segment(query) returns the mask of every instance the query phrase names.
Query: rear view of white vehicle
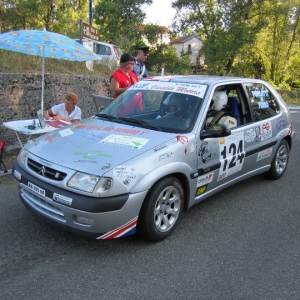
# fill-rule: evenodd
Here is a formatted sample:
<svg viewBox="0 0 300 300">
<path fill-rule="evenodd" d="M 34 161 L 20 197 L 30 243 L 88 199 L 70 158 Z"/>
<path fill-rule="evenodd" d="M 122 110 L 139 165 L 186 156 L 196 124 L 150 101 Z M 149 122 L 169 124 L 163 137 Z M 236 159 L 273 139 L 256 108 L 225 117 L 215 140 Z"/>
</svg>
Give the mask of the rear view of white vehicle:
<svg viewBox="0 0 300 300">
<path fill-rule="evenodd" d="M 122 56 L 122 52 L 121 50 L 118 46 L 100 41 L 95 41 L 86 39 L 82 39 L 82 44 L 88 49 L 93 51 L 99 58 L 99 63 L 101 63 L 107 65 L 112 68 L 117 68 L 115 67 L 119 65 L 120 59 L 121 54 Z M 80 40 L 76 38 L 76 41 L 80 42 Z"/>
</svg>

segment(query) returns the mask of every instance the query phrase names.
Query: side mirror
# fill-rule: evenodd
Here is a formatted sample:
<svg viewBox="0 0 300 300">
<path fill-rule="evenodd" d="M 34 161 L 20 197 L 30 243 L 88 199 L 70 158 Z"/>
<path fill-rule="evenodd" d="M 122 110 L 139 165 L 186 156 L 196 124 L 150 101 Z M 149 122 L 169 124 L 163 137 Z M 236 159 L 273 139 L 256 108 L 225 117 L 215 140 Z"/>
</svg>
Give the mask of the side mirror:
<svg viewBox="0 0 300 300">
<path fill-rule="evenodd" d="M 211 138 L 215 138 L 228 136 L 231 134 L 231 130 L 227 125 L 221 124 L 213 124 L 205 130 L 202 131 L 200 135 L 200 139 Z"/>
</svg>

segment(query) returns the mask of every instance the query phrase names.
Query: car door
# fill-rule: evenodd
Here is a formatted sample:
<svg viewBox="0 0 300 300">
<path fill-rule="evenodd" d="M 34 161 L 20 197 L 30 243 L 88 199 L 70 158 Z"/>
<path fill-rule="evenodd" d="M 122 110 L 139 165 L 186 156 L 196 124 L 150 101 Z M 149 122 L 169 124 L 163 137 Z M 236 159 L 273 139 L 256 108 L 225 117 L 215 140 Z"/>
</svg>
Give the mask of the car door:
<svg viewBox="0 0 300 300">
<path fill-rule="evenodd" d="M 196 190 L 196 198 L 210 191 L 214 190 L 225 183 L 235 178 L 244 174 L 245 150 L 244 130 L 242 128 L 245 126 L 240 119 L 236 128 L 231 128 L 231 135 L 221 137 L 200 139 L 199 141 L 197 166 L 198 170 L 198 174 Z M 242 114 L 242 110 L 245 110 L 244 105 L 241 105 L 241 100 L 237 98 L 243 97 L 243 102 L 246 96 L 241 94 L 242 86 L 239 84 L 232 84 L 230 85 L 223 85 L 216 88 L 219 90 L 226 91 L 228 98 L 236 98 L 239 112 L 235 109 L 235 114 Z M 243 117 L 245 124 L 246 122 L 247 118 Z M 216 128 L 218 128 L 218 124 L 215 124 Z"/>
<path fill-rule="evenodd" d="M 278 135 L 279 131 L 286 127 L 286 120 L 279 114 L 282 114 L 278 100 L 270 87 L 265 82 L 257 80 L 243 82 L 228 85 L 218 86 L 217 89 L 227 90 L 228 98 L 236 98 L 240 120 L 237 127 L 231 129 L 231 134 L 223 137 L 200 139 L 198 150 L 198 173 L 196 191 L 196 200 L 200 199 L 202 195 L 238 180 L 249 177 L 267 170 L 270 164 L 278 142 Z"/>
<path fill-rule="evenodd" d="M 248 81 L 243 84 L 246 93 L 248 97 L 252 121 L 250 125 L 244 130 L 245 138 L 245 143 L 247 167 L 250 171 L 259 170 L 271 163 L 272 157 L 278 141 L 278 131 L 282 128 L 281 124 L 285 122 L 280 116 L 281 112 L 278 100 L 275 95 L 265 82 L 258 81 Z M 286 128 L 286 125 L 282 126 Z"/>
<path fill-rule="evenodd" d="M 200 141 L 200 146 L 198 150 L 198 173 L 196 197 L 204 193 L 217 188 L 224 183 L 244 174 L 245 152 L 245 144 L 243 130 L 232 130 L 230 135 L 224 137 L 204 139 Z"/>
</svg>

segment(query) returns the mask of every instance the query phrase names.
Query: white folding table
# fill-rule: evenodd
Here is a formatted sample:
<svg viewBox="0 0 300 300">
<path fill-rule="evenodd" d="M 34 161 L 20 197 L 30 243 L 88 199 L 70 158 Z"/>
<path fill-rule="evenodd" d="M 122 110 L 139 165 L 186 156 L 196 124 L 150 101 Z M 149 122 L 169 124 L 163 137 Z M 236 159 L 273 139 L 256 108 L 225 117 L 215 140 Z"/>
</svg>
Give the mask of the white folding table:
<svg viewBox="0 0 300 300">
<path fill-rule="evenodd" d="M 42 134 L 56 130 L 58 128 L 47 124 L 44 128 L 38 126 L 37 124 L 39 124 L 39 120 L 37 119 L 33 119 L 29 120 L 19 120 L 13 121 L 3 122 L 3 126 L 10 129 L 14 131 L 16 135 L 21 148 L 23 148 L 23 144 L 22 143 L 19 135 L 20 133 L 28 136 L 27 142 L 30 140 L 32 135 Z M 29 129 L 28 126 L 33 125 L 35 122 L 35 129 Z M 64 125 L 68 125 L 71 123 L 60 120 L 59 122 L 66 124 Z"/>
</svg>

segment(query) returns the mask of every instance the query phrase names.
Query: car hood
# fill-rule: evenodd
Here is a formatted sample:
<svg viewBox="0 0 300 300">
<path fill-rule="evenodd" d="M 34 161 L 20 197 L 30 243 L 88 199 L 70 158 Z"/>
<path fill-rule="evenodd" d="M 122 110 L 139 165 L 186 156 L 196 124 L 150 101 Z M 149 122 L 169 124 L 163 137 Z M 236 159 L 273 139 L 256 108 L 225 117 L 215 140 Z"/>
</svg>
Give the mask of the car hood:
<svg viewBox="0 0 300 300">
<path fill-rule="evenodd" d="M 90 118 L 82 121 L 51 132 L 41 136 L 27 143 L 25 147 L 30 153 L 36 156 L 41 160 L 45 160 L 53 164 L 59 165 L 79 171 L 100 175 L 104 174 L 103 170 L 107 171 L 122 164 L 127 161 L 138 156 L 151 149 L 158 147 L 171 139 L 175 138 L 179 134 L 171 133 L 167 133 L 146 129 L 144 128 L 105 121 L 94 118 Z"/>
</svg>

